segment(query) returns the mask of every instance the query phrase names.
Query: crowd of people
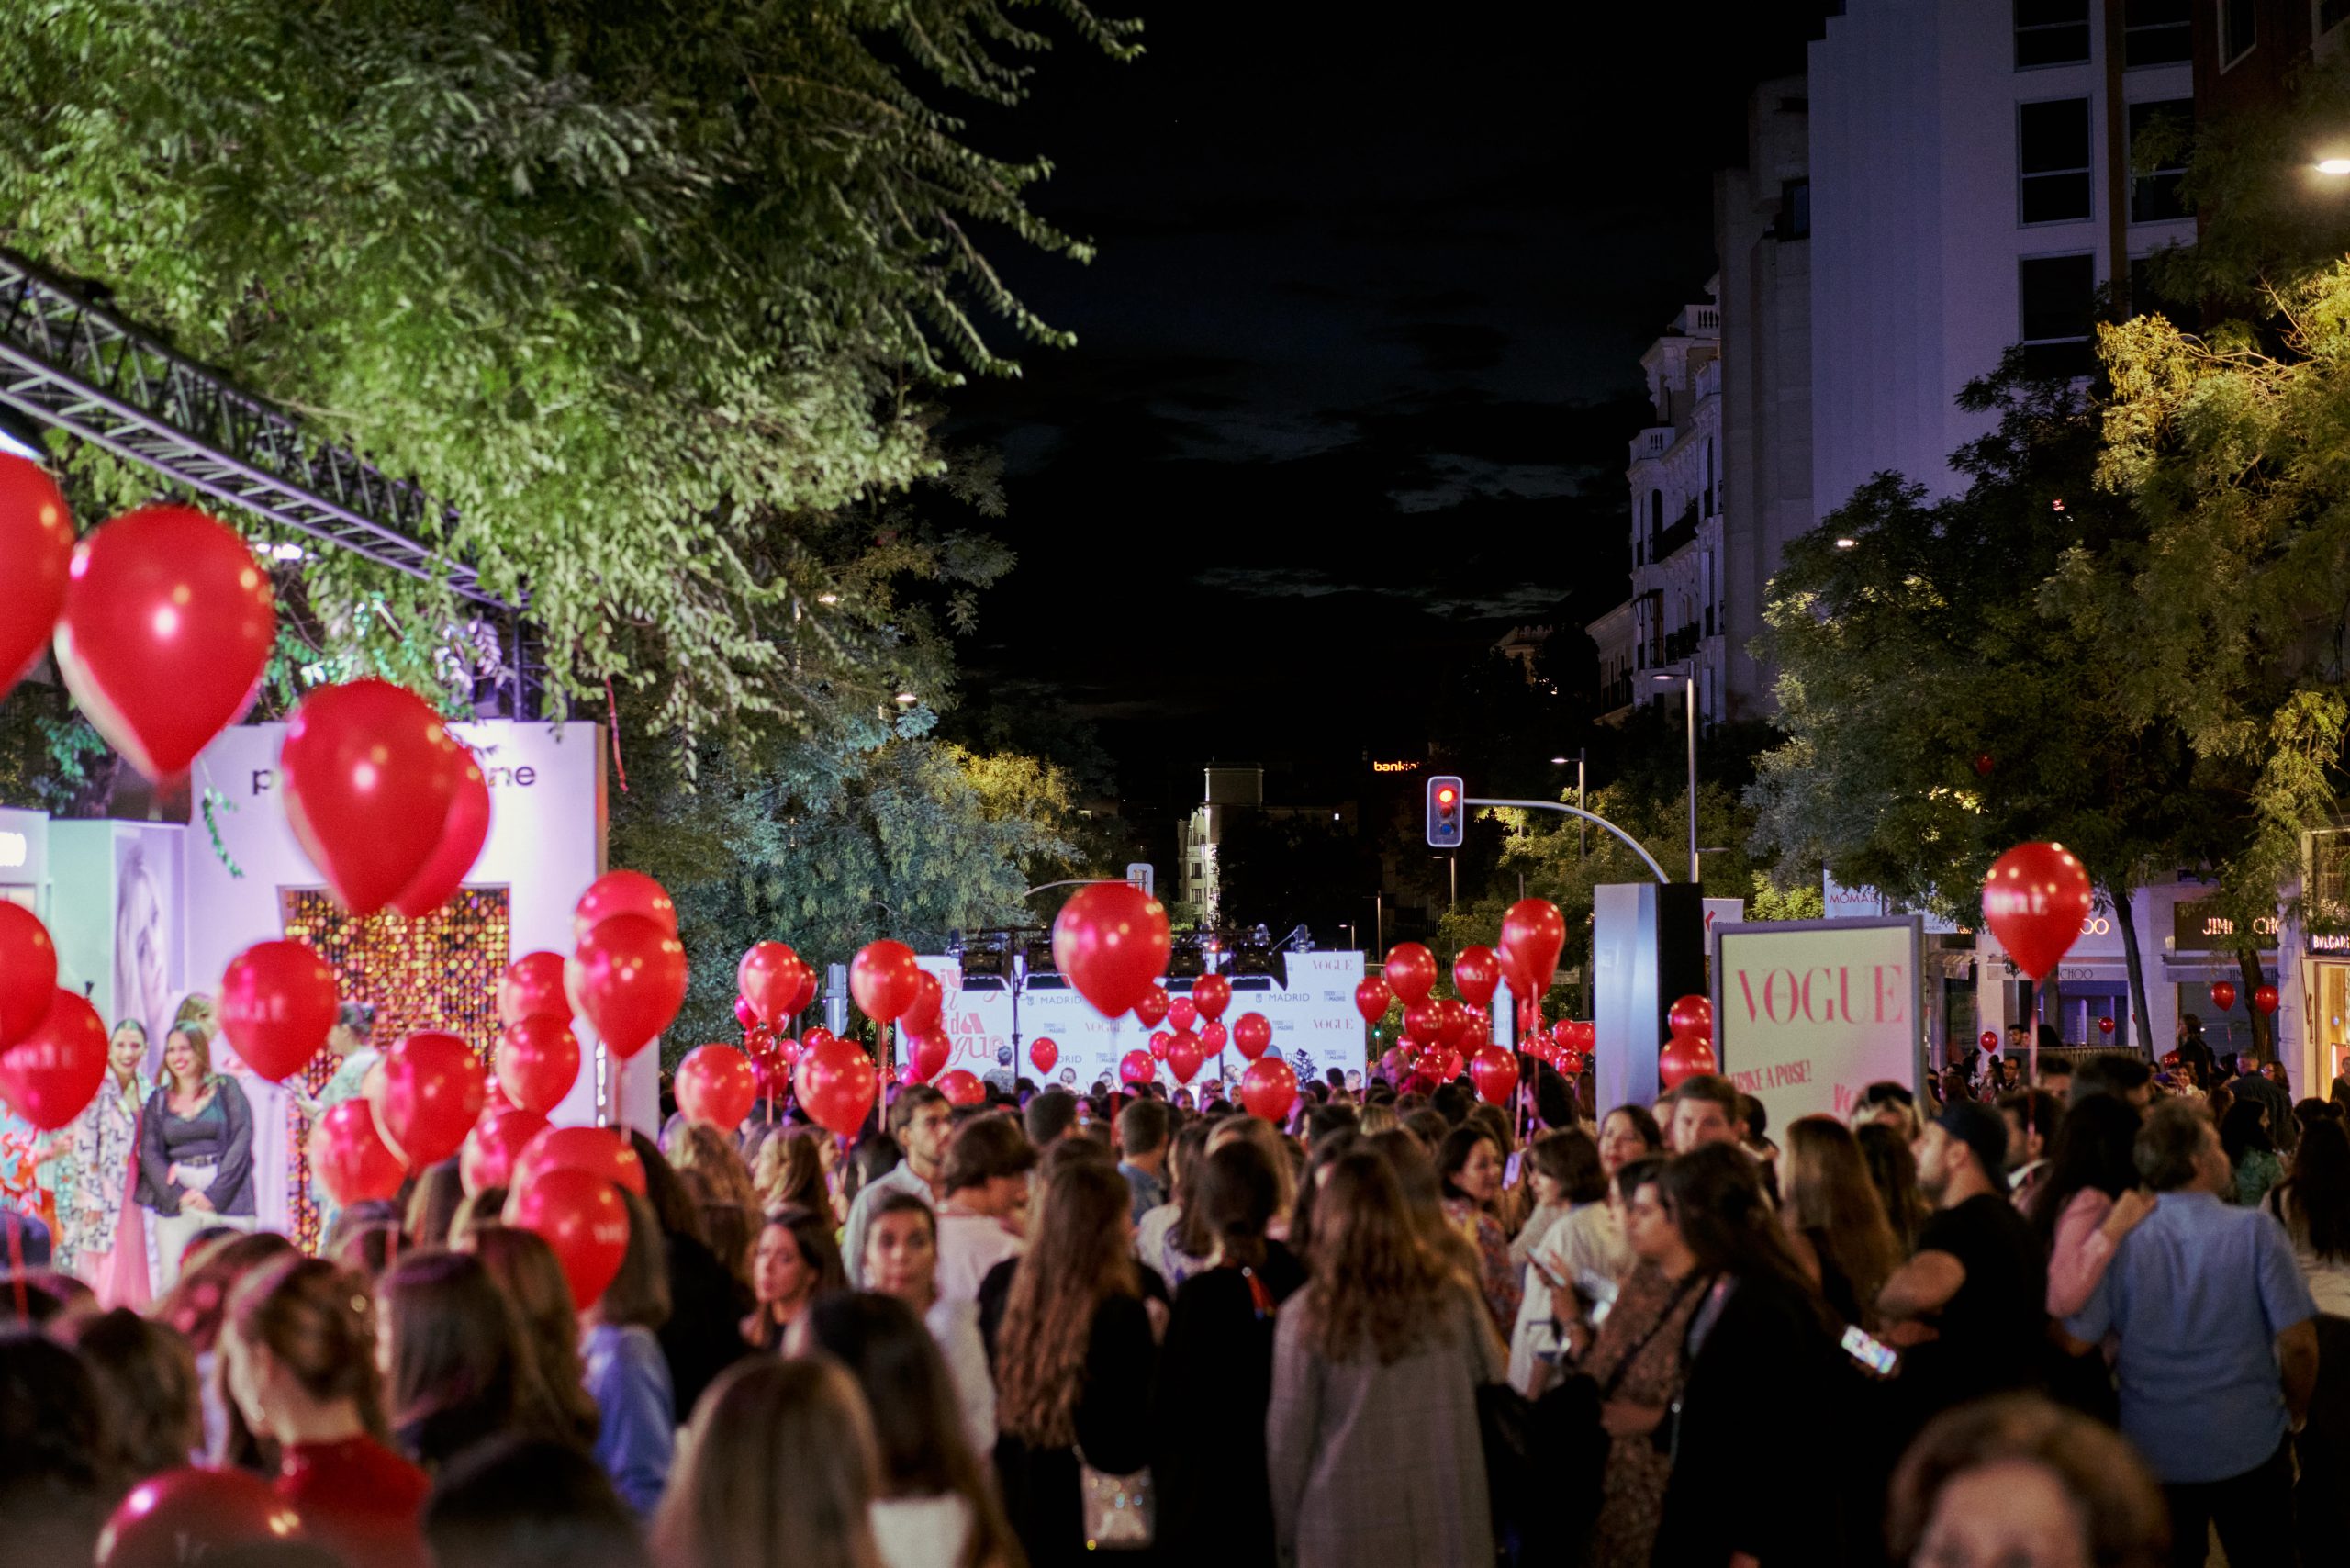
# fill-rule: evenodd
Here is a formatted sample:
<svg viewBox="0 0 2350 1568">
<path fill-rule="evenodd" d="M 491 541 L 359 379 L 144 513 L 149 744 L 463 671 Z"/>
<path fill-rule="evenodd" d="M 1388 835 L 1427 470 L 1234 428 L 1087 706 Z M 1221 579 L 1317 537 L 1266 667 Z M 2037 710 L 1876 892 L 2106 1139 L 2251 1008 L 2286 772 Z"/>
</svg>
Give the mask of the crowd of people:
<svg viewBox="0 0 2350 1568">
<path fill-rule="evenodd" d="M 417 1172 L 404 1199 L 341 1211 L 315 1259 L 239 1216 L 235 1106 L 192 1032 L 175 1035 L 150 1087 L 129 1043 L 74 1145 L 122 1172 L 111 1193 L 90 1169 L 59 1247 L 12 1215 L 0 1361 L 0 1561 L 90 1562 L 106 1518 L 139 1485 L 195 1461 L 271 1479 L 300 1535 L 203 1560 L 374 1568 L 1051 1567 L 1111 1552 L 1172 1564 L 1422 1565 L 2202 1565 L 2212 1536 L 2237 1566 L 2342 1562 L 2350 1551 L 2350 1134 L 2337 1107 L 2166 1076 L 2127 1053 L 2048 1064 L 2040 1084 L 1871 1085 L 1847 1118 L 1808 1115 L 1780 1128 L 1724 1078 L 1690 1077 L 1657 1104 L 1606 1107 L 1532 1059 L 1509 1105 L 1482 1103 L 1466 1083 L 1312 1082 L 1278 1126 L 1222 1101 L 1018 1086 L 966 1107 L 911 1085 L 853 1147 L 764 1103 L 734 1132 L 672 1117 L 660 1142 L 628 1132 L 645 1175 L 617 1276 L 582 1312 L 547 1241 L 502 1223 L 504 1191 L 466 1192 L 455 1161 Z M 120 1281 L 124 1231 L 143 1213 L 173 1257 L 151 1301 Z"/>
</svg>

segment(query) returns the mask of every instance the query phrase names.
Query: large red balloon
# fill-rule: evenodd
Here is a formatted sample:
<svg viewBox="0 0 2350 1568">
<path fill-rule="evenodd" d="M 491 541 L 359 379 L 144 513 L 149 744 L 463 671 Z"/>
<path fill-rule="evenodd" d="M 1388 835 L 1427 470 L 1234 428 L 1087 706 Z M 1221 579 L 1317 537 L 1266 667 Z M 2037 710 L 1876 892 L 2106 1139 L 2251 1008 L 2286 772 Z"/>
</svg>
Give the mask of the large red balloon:
<svg viewBox="0 0 2350 1568">
<path fill-rule="evenodd" d="M 1212 1056 L 1218 1055 L 1225 1049 L 1229 1038 L 1229 1033 L 1225 1025 L 1219 1022 L 1210 1022 L 1203 1025 L 1197 1032 L 1203 1053 Z"/>
<path fill-rule="evenodd" d="M 384 1141 L 375 1125 L 373 1105 L 364 1096 L 345 1100 L 330 1108 L 312 1128 L 308 1141 L 308 1156 L 314 1176 L 337 1204 L 346 1206 L 366 1200 L 391 1198 L 399 1189 L 404 1174 L 401 1160 Z"/>
<path fill-rule="evenodd" d="M 1200 1017 L 1196 1005 L 1188 995 L 1177 995 L 1172 1000 L 1165 1021 L 1171 1031 L 1179 1034 L 1192 1030 Z"/>
<path fill-rule="evenodd" d="M 1208 1054 L 1200 1036 L 1187 1031 L 1176 1035 L 1170 1043 L 1165 1058 L 1169 1070 L 1179 1085 L 1188 1085 L 1196 1075 Z"/>
<path fill-rule="evenodd" d="M 1500 932 L 1498 967 L 1518 1000 L 1538 1002 L 1550 988 L 1565 938 L 1564 918 L 1555 904 L 1540 898 L 1519 899 L 1505 914 Z"/>
<path fill-rule="evenodd" d="M 413 880 L 392 900 L 393 906 L 408 918 L 418 919 L 443 906 L 454 896 L 477 862 L 491 825 L 491 795 L 481 767 L 469 752 L 463 752 L 456 785 L 439 842 Z"/>
<path fill-rule="evenodd" d="M 234 531 L 191 507 L 156 504 L 129 511 L 89 533 L 75 548 L 54 644 L 58 666 L 76 703 L 105 739 L 151 779 L 175 778 L 218 733 L 243 715 L 257 693 L 277 630 L 267 575 Z"/>
<path fill-rule="evenodd" d="M 2252 997 L 2253 1006 L 2263 1014 L 2274 1014 L 2282 1003 L 2277 987 L 2268 984 L 2264 984 L 2255 989 Z"/>
<path fill-rule="evenodd" d="M 794 1086 L 799 1104 L 811 1118 L 842 1138 L 853 1137 L 869 1114 L 878 1090 L 878 1071 L 872 1058 L 857 1045 L 812 1029 L 802 1040 L 802 1051 L 795 1070 Z"/>
<path fill-rule="evenodd" d="M 498 981 L 497 999 L 498 1014 L 501 1025 L 509 1026 L 527 1017 L 545 1015 L 568 1025 L 574 1014 L 565 985 L 565 960 L 560 954 L 543 950 L 528 953 L 510 963 Z"/>
<path fill-rule="evenodd" d="M 2210 995 L 2214 1007 L 2222 1013 L 2232 1009 L 2237 1000 L 2238 991 L 2233 983 L 2225 980 L 2212 983 L 2210 989 Z"/>
<path fill-rule="evenodd" d="M 245 1470 L 192 1466 L 164 1472 L 140 1482 L 115 1508 L 97 1539 L 95 1568 L 178 1568 L 228 1556 L 241 1548 L 267 1546 L 301 1539 L 299 1515 L 267 1481 Z"/>
<path fill-rule="evenodd" d="M 914 1001 L 900 1016 L 898 1022 L 901 1030 L 908 1035 L 923 1036 L 934 1033 L 941 1020 L 944 1002 L 943 984 L 935 973 L 926 969 L 920 972 Z"/>
<path fill-rule="evenodd" d="M 73 1122 L 95 1095 L 106 1071 L 107 1031 L 96 1011 L 82 996 L 62 988 L 52 988 L 50 1006 L 41 1019 L 18 1041 L 0 1050 L 0 1103 L 41 1131 L 55 1131 Z"/>
<path fill-rule="evenodd" d="M 1383 965 L 1382 978 L 1388 990 L 1407 1006 L 1425 1000 L 1437 981 L 1437 965 L 1433 954 L 1423 944 L 1401 943 L 1390 950 Z"/>
<path fill-rule="evenodd" d="M 1130 1050 L 1120 1061 L 1120 1081 L 1129 1087 L 1151 1082 L 1156 1078 L 1157 1063 L 1148 1050 Z"/>
<path fill-rule="evenodd" d="M 914 1070 L 916 1082 L 928 1082 L 935 1079 L 946 1068 L 952 1056 L 952 1042 L 943 1036 L 917 1035 L 907 1037 L 908 1062 Z"/>
<path fill-rule="evenodd" d="M 1155 1030 L 1147 1038 L 1147 1045 L 1148 1055 L 1154 1062 L 1164 1061 L 1175 1036 L 1174 1031 L 1167 1029 Z"/>
<path fill-rule="evenodd" d="M 564 1168 L 543 1170 L 526 1185 L 511 1190 L 503 1219 L 508 1225 L 535 1232 L 549 1243 L 563 1269 L 576 1308 L 584 1311 L 597 1302 L 616 1277 L 628 1249 L 631 1220 L 618 1187 L 610 1180 L 579 1169 Z"/>
<path fill-rule="evenodd" d="M 742 1051 L 722 1044 L 708 1044 L 690 1051 L 680 1063 L 674 1077 L 677 1106 L 689 1120 L 703 1122 L 730 1136 L 748 1115 L 757 1096 L 756 1076 L 749 1059 Z"/>
<path fill-rule="evenodd" d="M 1978 1046 L 1986 1052 L 1996 1050 L 1999 1044 L 1999 1036 L 1997 1031 L 1990 1029 L 1984 1029 L 1978 1036 Z"/>
<path fill-rule="evenodd" d="M 1393 994 L 1382 979 L 1372 975 L 1359 981 L 1354 991 L 1354 1000 L 1357 1010 L 1367 1025 L 1375 1025 L 1382 1018 L 1393 1001 Z"/>
<path fill-rule="evenodd" d="M 399 1040 L 385 1054 L 375 1108 L 381 1131 L 391 1144 L 405 1153 L 410 1170 L 419 1170 L 453 1156 L 482 1111 L 487 1091 L 482 1067 L 467 1042 L 453 1034 L 421 1030 Z"/>
<path fill-rule="evenodd" d="M 1213 1023 L 1221 1019 L 1232 998 L 1233 988 L 1229 978 L 1219 974 L 1203 974 L 1195 980 L 1190 995 L 1200 1016 Z"/>
<path fill-rule="evenodd" d="M 673 936 L 677 934 L 677 915 L 673 901 L 658 881 L 643 873 L 627 869 L 610 871 L 595 879 L 576 902 L 574 916 L 575 942 L 605 920 L 620 914 L 639 914 L 650 919 Z"/>
<path fill-rule="evenodd" d="M 1238 1094 L 1248 1113 L 1278 1125 L 1285 1119 L 1297 1096 L 1297 1081 L 1293 1070 L 1281 1058 L 1268 1056 L 1252 1062 L 1241 1078 Z"/>
<path fill-rule="evenodd" d="M 782 1032 L 813 992 L 813 970 L 785 943 L 768 940 L 756 943 L 744 953 L 738 968 L 738 991 L 757 1019 Z"/>
<path fill-rule="evenodd" d="M 0 454 L 0 559 L 9 563 L 9 589 L 0 596 L 0 698 L 26 674 L 50 640 L 64 604 L 75 540 L 72 516 L 55 483 L 37 463 L 15 454 Z"/>
<path fill-rule="evenodd" d="M 1137 1006 L 1166 971 L 1172 946 L 1167 912 L 1158 902 L 1132 882 L 1096 882 L 1082 888 L 1064 904 L 1053 925 L 1053 951 L 1057 968 L 1102 1016 L 1113 1018 Z"/>
<path fill-rule="evenodd" d="M 546 1014 L 533 1014 L 509 1025 L 502 1032 L 493 1053 L 493 1065 L 500 1088 L 516 1105 L 547 1114 L 569 1093 L 576 1080 L 582 1055 L 576 1037 L 565 1019 Z"/>
<path fill-rule="evenodd" d="M 550 1127 L 527 1147 L 509 1185 L 518 1189 L 528 1186 L 544 1173 L 560 1170 L 579 1170 L 617 1184 L 643 1197 L 647 1192 L 647 1180 L 642 1161 L 629 1139 L 611 1127 L 584 1126 Z"/>
<path fill-rule="evenodd" d="M 1986 919 L 1993 933 L 2020 970 L 2036 981 L 2053 971 L 2078 937 L 2094 904 L 2090 879 L 2080 861 L 2059 844 L 2036 842 L 2019 845 L 1998 858 L 1986 878 L 1983 896 Z"/>
<path fill-rule="evenodd" d="M 549 1127 L 545 1117 L 535 1111 L 517 1106 L 487 1114 L 470 1129 L 459 1151 L 460 1179 L 468 1196 L 491 1188 L 509 1185 L 517 1162 L 534 1140 Z"/>
<path fill-rule="evenodd" d="M 1468 1063 L 1472 1081 L 1480 1097 L 1488 1103 L 1498 1106 L 1505 1103 L 1516 1087 L 1519 1074 L 1516 1055 L 1490 1044 L 1477 1051 Z"/>
<path fill-rule="evenodd" d="M 1467 1042 L 1478 1020 L 1478 1015 L 1465 1003 L 1456 999 L 1444 999 L 1439 1004 L 1441 1019 L 1438 1034 L 1438 1043 L 1448 1048 L 1466 1054 L 1468 1049 Z"/>
<path fill-rule="evenodd" d="M 1162 984 L 1153 984 L 1131 1008 L 1135 1017 L 1147 1029 L 1155 1029 L 1165 1020 L 1171 1007 L 1171 998 Z"/>
<path fill-rule="evenodd" d="M 1667 1024 L 1672 1036 L 1698 1037 L 1711 1041 L 1714 1025 L 1714 1011 L 1709 996 L 1693 993 L 1677 999 L 1668 1012 Z"/>
<path fill-rule="evenodd" d="M 1407 1004 L 1404 1010 L 1403 1020 L 1404 1031 L 1412 1037 L 1426 1042 L 1433 1042 L 1438 1038 L 1444 1025 L 1445 1014 L 1440 1000 L 1427 998 Z"/>
<path fill-rule="evenodd" d="M 739 1025 L 747 1032 L 755 1027 L 765 1028 L 768 1026 L 762 1023 L 748 999 L 738 994 L 733 1009 Z"/>
<path fill-rule="evenodd" d="M 1048 1036 L 1040 1036 L 1031 1043 L 1029 1058 L 1036 1071 L 1049 1074 L 1058 1064 L 1058 1053 L 1057 1043 Z"/>
<path fill-rule="evenodd" d="M 956 1069 L 943 1074 L 937 1081 L 937 1089 L 956 1106 L 968 1106 L 981 1103 L 986 1097 L 984 1086 L 977 1077 L 966 1069 Z"/>
<path fill-rule="evenodd" d="M 1449 1082 L 1458 1078 L 1463 1070 L 1463 1060 L 1460 1052 L 1440 1045 L 1430 1045 L 1422 1050 L 1416 1065 L 1421 1073 L 1438 1083 Z"/>
<path fill-rule="evenodd" d="M 338 1016 L 339 992 L 333 971 L 311 948 L 298 940 L 282 939 L 258 942 L 230 961 L 224 972 L 218 1000 L 219 1025 L 241 1057 L 255 1073 L 272 1082 L 280 1081 L 307 1064 L 323 1045 Z"/>
<path fill-rule="evenodd" d="M 467 755 L 430 705 L 404 688 L 373 678 L 316 689 L 303 698 L 289 720 L 279 755 L 286 815 L 297 838 L 342 903 L 357 916 L 375 913 L 416 881 L 441 845 Z"/>
<path fill-rule="evenodd" d="M 1269 1020 L 1261 1014 L 1251 1012 L 1241 1014 L 1233 1026 L 1234 1044 L 1244 1058 L 1252 1061 L 1261 1057 L 1271 1043 L 1272 1030 Z"/>
<path fill-rule="evenodd" d="M 43 924 L 28 910 L 12 901 L 0 898 L 0 1046 L 10 1044 L 28 1035 L 51 1007 L 57 977 L 57 958 L 53 940 Z"/>
<path fill-rule="evenodd" d="M 1668 1089 L 1674 1088 L 1690 1077 L 1713 1073 L 1717 1070 L 1717 1061 L 1709 1040 L 1696 1036 L 1676 1035 L 1665 1043 L 1659 1055 L 1659 1074 L 1662 1083 Z"/>
<path fill-rule="evenodd" d="M 880 1023 L 896 1021 L 917 1003 L 923 973 L 912 951 L 902 943 L 885 938 L 867 944 L 852 959 L 849 976 L 850 992 L 861 1011 Z"/>
<path fill-rule="evenodd" d="M 1497 958 L 1491 948 L 1482 946 L 1472 946 L 1463 949 L 1455 958 L 1452 972 L 1455 988 L 1460 998 L 1472 1007 L 1483 1009 L 1489 1007 L 1501 977 Z"/>
<path fill-rule="evenodd" d="M 681 941 L 647 914 L 623 913 L 606 918 L 581 938 L 566 973 L 567 987 L 606 1047 L 623 1059 L 635 1054 L 670 1025 L 682 1004 L 688 983 L 687 961 Z"/>
</svg>

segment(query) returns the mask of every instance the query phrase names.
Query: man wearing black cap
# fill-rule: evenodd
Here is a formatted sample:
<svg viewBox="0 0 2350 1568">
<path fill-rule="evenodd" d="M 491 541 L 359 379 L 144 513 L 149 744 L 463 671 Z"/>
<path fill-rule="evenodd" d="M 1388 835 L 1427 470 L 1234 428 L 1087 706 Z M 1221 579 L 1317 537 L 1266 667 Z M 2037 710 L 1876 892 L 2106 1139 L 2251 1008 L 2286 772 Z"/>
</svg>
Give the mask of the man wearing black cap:
<svg viewBox="0 0 2350 1568">
<path fill-rule="evenodd" d="M 1960 1103 L 1950 1105 L 1928 1129 L 1919 1147 L 1919 1187 L 1937 1209 L 1920 1232 L 1917 1252 L 1886 1284 L 1877 1302 L 1891 1342 L 1909 1347 L 1903 1376 L 1918 1420 L 1984 1394 L 2041 1383 L 2046 1347 L 2046 1269 L 2029 1226 L 2009 1201 L 2002 1183 L 2009 1137 L 2000 1113 L 1979 1103 Z"/>
</svg>

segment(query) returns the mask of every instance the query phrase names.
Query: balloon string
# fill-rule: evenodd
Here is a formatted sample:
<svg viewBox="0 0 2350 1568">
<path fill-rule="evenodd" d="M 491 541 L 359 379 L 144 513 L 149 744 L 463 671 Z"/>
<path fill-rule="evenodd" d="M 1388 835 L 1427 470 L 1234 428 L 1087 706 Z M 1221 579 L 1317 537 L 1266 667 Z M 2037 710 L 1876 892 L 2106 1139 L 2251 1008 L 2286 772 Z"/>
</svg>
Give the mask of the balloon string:
<svg viewBox="0 0 2350 1568">
<path fill-rule="evenodd" d="M 616 701 L 611 679 L 608 675 L 605 678 L 608 700 L 609 720 L 614 766 L 622 792 L 629 792 L 621 746 Z"/>
</svg>

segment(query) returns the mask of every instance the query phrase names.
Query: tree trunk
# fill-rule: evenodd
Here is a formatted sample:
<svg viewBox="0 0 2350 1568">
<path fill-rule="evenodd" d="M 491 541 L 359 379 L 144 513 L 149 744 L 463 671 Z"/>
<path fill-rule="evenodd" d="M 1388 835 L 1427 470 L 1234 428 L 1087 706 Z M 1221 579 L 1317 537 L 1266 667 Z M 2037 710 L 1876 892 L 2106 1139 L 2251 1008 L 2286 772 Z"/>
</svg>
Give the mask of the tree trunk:
<svg viewBox="0 0 2350 1568">
<path fill-rule="evenodd" d="M 2124 887 L 2112 892 L 2115 917 L 2124 941 L 2128 983 L 2140 1048 L 2151 1061 L 2157 1058 L 2152 1034 L 2141 948 L 2132 910 L 2131 889 Z"/>
<path fill-rule="evenodd" d="M 2263 1060 L 2275 1059 L 2273 1041 L 2273 1018 L 2260 1010 L 2254 1001 L 2254 993 L 2265 983 L 2257 948 L 2241 947 L 2236 953 L 2240 972 L 2241 995 L 2247 1011 L 2253 1052 Z"/>
</svg>

